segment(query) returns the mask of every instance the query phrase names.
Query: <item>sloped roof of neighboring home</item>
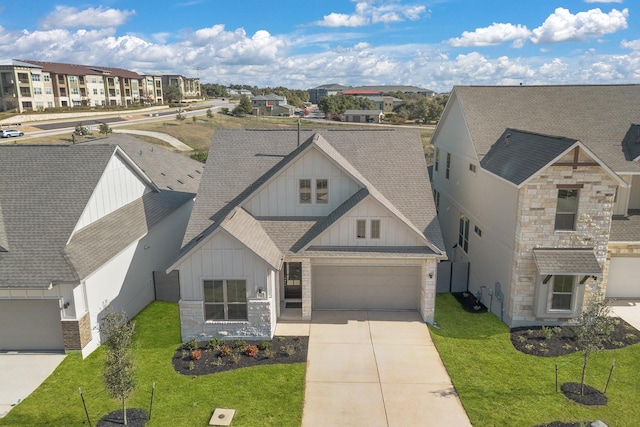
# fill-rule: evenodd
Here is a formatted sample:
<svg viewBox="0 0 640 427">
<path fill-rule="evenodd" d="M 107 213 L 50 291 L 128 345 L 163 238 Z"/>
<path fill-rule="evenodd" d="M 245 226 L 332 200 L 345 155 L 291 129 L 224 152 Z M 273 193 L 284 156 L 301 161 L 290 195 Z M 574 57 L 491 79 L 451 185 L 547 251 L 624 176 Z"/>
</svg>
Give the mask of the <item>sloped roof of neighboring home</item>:
<svg viewBox="0 0 640 427">
<path fill-rule="evenodd" d="M 350 87 L 338 84 L 325 84 L 311 89 L 323 89 L 327 90 L 338 91 L 349 88 Z"/>
<path fill-rule="evenodd" d="M 1 59 L 0 62 L 0 66 L 11 66 L 20 67 L 37 68 L 41 68 L 40 66 L 29 63 L 23 61 L 11 59 Z"/>
<path fill-rule="evenodd" d="M 0 206 L 3 232 L 7 251 L 0 253 L 0 287 L 35 288 L 47 288 L 51 283 L 76 282 L 135 241 L 177 208 L 193 198 L 193 193 L 154 191 L 80 230 L 69 240 L 75 226 L 114 153 L 118 153 L 130 163 L 129 157 L 113 144 L 82 145 L 67 146 L 0 146 Z"/>
<path fill-rule="evenodd" d="M 521 184 L 572 146 L 578 142 L 572 139 L 544 135 L 512 129 L 507 129 L 493 145 L 489 151 L 480 162 L 484 169 L 517 185 Z"/>
<path fill-rule="evenodd" d="M 622 142 L 622 148 L 625 155 L 625 159 L 629 161 L 636 161 L 640 156 L 640 125 L 636 124 L 632 124 L 629 128 L 626 135 Z"/>
<path fill-rule="evenodd" d="M 358 181 L 364 183 L 370 193 L 400 219 L 419 232 L 437 249 L 444 247 L 435 210 L 435 206 L 430 196 L 431 190 L 418 132 L 414 130 L 395 130 L 342 130 L 300 131 L 300 147 L 296 130 L 219 130 L 215 133 L 202 182 L 185 236 L 182 255 L 189 251 L 237 206 L 247 199 L 256 189 L 273 177 L 313 143 Z M 282 252 L 290 251 L 308 232 L 317 235 L 317 228 L 311 231 L 319 220 L 326 223 L 327 218 L 257 218 Z M 284 237 L 285 242 L 279 240 L 289 226 L 299 237 L 295 240 Z"/>
<path fill-rule="evenodd" d="M 194 160 L 187 156 L 178 154 L 162 147 L 147 142 L 129 135 L 118 134 L 84 143 L 81 145 L 91 145 L 108 144 L 120 146 L 127 154 L 154 183 L 161 189 L 166 189 L 196 194 L 204 169 L 204 164 Z"/>
<path fill-rule="evenodd" d="M 50 72 L 58 74 L 64 74 L 80 76 L 87 75 L 104 75 L 135 79 L 141 79 L 143 76 L 135 72 L 128 70 L 119 68 L 88 65 L 71 64 L 51 62 L 27 60 L 23 60 L 23 62 L 40 66 L 46 72 Z"/>
<path fill-rule="evenodd" d="M 355 90 L 372 90 L 381 93 L 401 92 L 406 93 L 426 93 L 433 94 L 434 92 L 428 89 L 424 88 L 420 88 L 415 86 L 401 85 L 383 85 L 373 86 L 360 86 L 352 88 Z"/>
<path fill-rule="evenodd" d="M 450 103 L 456 98 L 459 102 L 479 159 L 482 160 L 507 127 L 547 135 L 556 135 L 578 140 L 616 172 L 640 172 L 640 163 L 626 161 L 621 144 L 631 124 L 640 122 L 640 85 L 577 85 L 573 86 L 455 86 Z"/>
</svg>

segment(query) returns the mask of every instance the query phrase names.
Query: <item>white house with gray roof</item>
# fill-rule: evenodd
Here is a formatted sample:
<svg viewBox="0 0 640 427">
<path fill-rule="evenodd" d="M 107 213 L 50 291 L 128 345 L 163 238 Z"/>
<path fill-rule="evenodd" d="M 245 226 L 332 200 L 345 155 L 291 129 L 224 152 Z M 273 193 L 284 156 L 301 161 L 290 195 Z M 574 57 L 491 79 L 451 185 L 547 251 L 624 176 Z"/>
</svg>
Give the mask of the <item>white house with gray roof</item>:
<svg viewBox="0 0 640 427">
<path fill-rule="evenodd" d="M 180 247 L 202 171 L 202 164 L 148 143 L 124 135 L 102 139 L 100 143 L 65 146 L 36 146 L 0 145 L 0 326 L 0 350 L 81 350 L 84 357 L 101 344 L 97 326 L 107 304 L 118 310 L 124 310 L 131 318 L 154 299 L 153 271 L 163 271 Z"/>
<path fill-rule="evenodd" d="M 321 131 L 269 130 L 216 130 L 180 256 L 168 270 L 179 269 L 181 291 L 180 310 L 183 340 L 208 337 L 229 338 L 244 337 L 271 338 L 280 316 L 309 319 L 314 309 L 418 310 L 425 321 L 433 321 L 437 262 L 445 257 L 440 229 L 433 201 L 419 133 L 413 130 L 325 130 Z"/>
<path fill-rule="evenodd" d="M 468 283 L 462 284 L 510 326 L 567 323 L 579 316 L 586 300 L 597 291 L 608 297 L 640 297 L 640 284 L 636 279 L 640 264 L 640 167 L 638 160 L 640 142 L 640 85 L 578 86 L 455 87 L 432 139 L 436 150 L 433 171 L 433 188 L 447 252 L 454 265 L 468 265 Z"/>
</svg>

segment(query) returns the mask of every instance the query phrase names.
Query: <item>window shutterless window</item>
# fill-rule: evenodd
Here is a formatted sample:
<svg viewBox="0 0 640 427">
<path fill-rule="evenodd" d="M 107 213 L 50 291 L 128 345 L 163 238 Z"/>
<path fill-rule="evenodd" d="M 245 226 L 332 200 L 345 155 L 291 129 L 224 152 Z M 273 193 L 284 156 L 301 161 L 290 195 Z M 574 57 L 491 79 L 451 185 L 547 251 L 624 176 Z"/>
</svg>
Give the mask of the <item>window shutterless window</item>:
<svg viewBox="0 0 640 427">
<path fill-rule="evenodd" d="M 328 179 L 316 179 L 316 203 L 321 204 L 327 204 L 329 198 Z"/>
<path fill-rule="evenodd" d="M 574 276 L 562 275 L 554 276 L 550 308 L 553 310 L 571 310 L 572 308 Z"/>
<path fill-rule="evenodd" d="M 574 230 L 578 207 L 578 197 L 579 189 L 558 189 L 557 205 L 555 223 L 555 230 Z"/>
<path fill-rule="evenodd" d="M 304 204 L 310 204 L 312 200 L 311 195 L 311 179 L 299 179 L 299 203 Z"/>
<path fill-rule="evenodd" d="M 434 170 L 437 172 L 439 168 L 439 159 L 440 149 L 438 148 L 435 149 L 434 160 Z"/>
<path fill-rule="evenodd" d="M 380 220 L 376 219 L 370 221 L 370 228 L 371 226 L 370 237 L 372 239 L 379 239 L 380 237 Z"/>
<path fill-rule="evenodd" d="M 469 220 L 464 215 L 460 215 L 459 230 L 459 236 L 458 245 L 462 248 L 465 253 L 468 253 L 469 239 Z"/>
<path fill-rule="evenodd" d="M 204 280 L 204 296 L 205 320 L 247 320 L 246 288 L 246 280 Z"/>
<path fill-rule="evenodd" d="M 434 189 L 433 191 L 434 195 L 434 199 L 436 211 L 436 213 L 439 213 L 440 195 L 440 193 L 436 190 Z"/>
<path fill-rule="evenodd" d="M 449 153 L 447 153 L 446 158 L 446 170 L 445 175 L 446 179 L 449 179 L 450 175 L 451 158 L 451 154 Z"/>
<path fill-rule="evenodd" d="M 360 219 L 356 221 L 356 238 L 359 239 L 365 239 L 366 237 L 366 220 L 362 219 Z"/>
</svg>

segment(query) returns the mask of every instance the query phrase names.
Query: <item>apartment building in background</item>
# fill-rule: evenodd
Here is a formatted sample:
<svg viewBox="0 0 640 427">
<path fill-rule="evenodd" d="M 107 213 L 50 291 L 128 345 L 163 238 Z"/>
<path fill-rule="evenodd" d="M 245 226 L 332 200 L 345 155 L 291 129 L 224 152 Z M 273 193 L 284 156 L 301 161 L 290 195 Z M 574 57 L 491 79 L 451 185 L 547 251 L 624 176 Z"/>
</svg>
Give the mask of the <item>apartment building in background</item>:
<svg viewBox="0 0 640 427">
<path fill-rule="evenodd" d="M 16 111 L 20 113 L 28 111 L 43 111 L 47 109 L 60 108 L 121 106 L 162 104 L 164 100 L 164 88 L 171 84 L 179 84 L 184 98 L 200 98 L 200 86 L 199 79 L 172 75 L 167 76 L 143 75 L 133 71 L 119 68 L 25 60 L 0 60 L 0 111 Z"/>
</svg>

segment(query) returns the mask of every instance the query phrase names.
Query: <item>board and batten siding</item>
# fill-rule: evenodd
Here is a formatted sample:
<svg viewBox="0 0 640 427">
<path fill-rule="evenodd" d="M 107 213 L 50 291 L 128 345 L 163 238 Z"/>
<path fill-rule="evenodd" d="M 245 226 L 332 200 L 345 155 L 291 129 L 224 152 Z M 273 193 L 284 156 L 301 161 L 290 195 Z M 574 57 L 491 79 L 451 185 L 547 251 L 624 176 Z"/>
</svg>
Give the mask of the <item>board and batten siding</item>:
<svg viewBox="0 0 640 427">
<path fill-rule="evenodd" d="M 254 298 L 260 286 L 266 292 L 268 298 L 273 298 L 273 281 L 269 279 L 276 276 L 271 274 L 272 270 L 267 263 L 224 230 L 220 231 L 214 235 L 201 247 L 190 255 L 179 265 L 181 293 L 181 300 L 203 301 L 203 279 L 246 279 L 247 293 L 247 298 Z"/>
<path fill-rule="evenodd" d="M 332 161 L 315 148 L 311 148 L 247 201 L 243 207 L 255 217 L 284 216 L 326 216 L 360 189 L 359 184 Z M 328 179 L 329 195 L 329 202 L 325 204 L 315 204 L 315 179 Z M 299 179 L 312 179 L 312 204 L 299 204 Z"/>
<path fill-rule="evenodd" d="M 319 236 L 312 241 L 311 246 L 425 246 L 425 241 L 418 236 L 415 231 L 410 228 L 396 217 L 386 208 L 374 199 L 369 197 L 356 206 Z M 356 239 L 356 223 L 358 219 L 366 221 L 366 239 Z M 371 220 L 380 220 L 380 239 L 370 239 L 371 227 Z"/>
<path fill-rule="evenodd" d="M 141 197 L 151 189 L 143 182 L 119 156 L 114 155 L 109 162 L 81 216 L 74 230 L 74 233 L 114 211 Z"/>
</svg>

